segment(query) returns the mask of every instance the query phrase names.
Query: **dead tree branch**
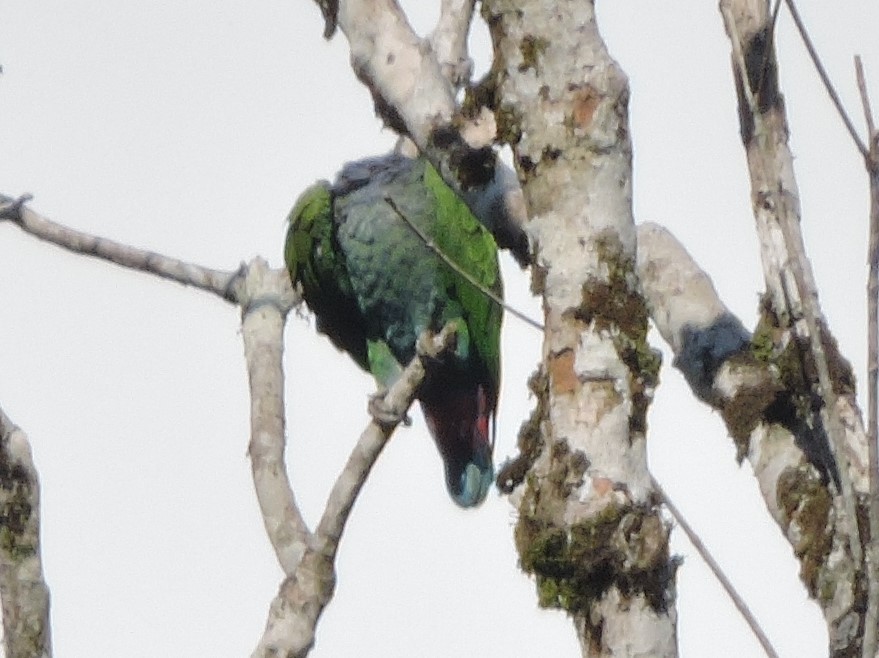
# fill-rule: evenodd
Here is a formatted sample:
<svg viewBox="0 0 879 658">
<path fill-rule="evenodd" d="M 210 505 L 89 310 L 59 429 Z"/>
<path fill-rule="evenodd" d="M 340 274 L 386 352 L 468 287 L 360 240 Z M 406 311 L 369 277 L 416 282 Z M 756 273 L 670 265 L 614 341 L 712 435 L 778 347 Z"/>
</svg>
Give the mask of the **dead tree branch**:
<svg viewBox="0 0 879 658">
<path fill-rule="evenodd" d="M 864 158 L 869 179 L 870 207 L 868 261 L 869 267 L 867 291 L 868 319 L 868 422 L 869 500 L 868 507 L 870 536 L 873 540 L 868 545 L 869 588 L 862 657 L 873 658 L 879 649 L 879 540 L 879 449 L 879 434 L 877 416 L 877 377 L 879 373 L 879 132 L 876 131 L 862 63 L 860 57 L 855 56 L 856 77 L 867 129 L 869 149 Z"/>
<path fill-rule="evenodd" d="M 397 425 L 374 420 L 362 433 L 328 498 L 326 508 L 315 532 L 304 531 L 303 538 L 305 549 L 298 564 L 287 575 L 271 605 L 265 630 L 252 658 L 268 658 L 280 655 L 301 658 L 307 655 L 314 643 L 316 626 L 324 609 L 332 598 L 335 586 L 335 555 L 348 516 L 372 467 Z M 416 356 L 384 397 L 384 405 L 397 419 L 404 417 L 424 376 L 425 359 L 435 359 L 452 344 L 454 333 L 450 326 L 434 337 L 423 337 L 419 344 L 427 347 Z M 283 433 L 273 440 L 283 441 Z"/>
<path fill-rule="evenodd" d="M 0 194 L 0 221 L 7 220 L 17 225 L 25 232 L 37 238 L 76 253 L 102 259 L 127 268 L 146 272 L 188 286 L 192 286 L 215 294 L 227 301 L 235 303 L 233 285 L 240 271 L 218 271 L 130 246 L 75 230 L 52 221 L 23 205 L 31 198 L 27 196 L 16 199 Z"/>
<path fill-rule="evenodd" d="M 496 136 L 496 128 L 492 112 L 485 108 L 464 115 L 455 100 L 455 91 L 461 75 L 469 71 L 466 55 L 466 37 L 472 14 L 472 0 L 448 0 L 443 5 L 440 20 L 430 40 L 421 39 L 412 29 L 404 13 L 395 0 L 341 0 L 338 4 L 338 25 L 348 40 L 353 71 L 372 93 L 377 114 L 398 134 L 409 138 L 494 235 L 500 247 L 509 248 L 522 265 L 529 261 L 529 245 L 524 229 L 525 216 L 521 197 L 508 172 L 498 161 L 492 147 Z"/>
<path fill-rule="evenodd" d="M 856 641 L 860 603 L 856 597 L 862 564 L 854 560 L 848 548 L 848 521 L 835 504 L 825 476 L 819 472 L 822 436 L 796 416 L 796 394 L 779 365 L 771 344 L 764 344 L 774 329 L 753 338 L 719 298 L 709 278 L 671 234 L 656 224 L 643 224 L 638 231 L 638 275 L 655 324 L 675 355 L 674 365 L 681 370 L 698 397 L 720 411 L 740 457 L 749 460 L 768 511 L 784 533 L 801 565 L 800 576 L 811 597 L 821 606 L 828 623 L 832 647 Z M 859 415 L 843 414 L 847 437 L 863 436 Z"/>
</svg>

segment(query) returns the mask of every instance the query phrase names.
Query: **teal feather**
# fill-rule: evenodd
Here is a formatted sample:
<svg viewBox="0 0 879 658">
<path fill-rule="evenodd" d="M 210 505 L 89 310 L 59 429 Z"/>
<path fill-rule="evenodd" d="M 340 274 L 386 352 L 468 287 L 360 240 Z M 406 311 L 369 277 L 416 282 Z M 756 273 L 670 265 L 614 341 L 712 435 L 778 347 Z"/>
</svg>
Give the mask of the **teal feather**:
<svg viewBox="0 0 879 658">
<path fill-rule="evenodd" d="M 456 503 L 469 508 L 483 501 L 492 480 L 491 456 L 500 377 L 500 342 L 502 308 L 441 260 L 386 201 L 386 196 L 457 265 L 485 287 L 503 296 L 495 241 L 425 160 L 392 155 L 347 164 L 332 187 L 324 181 L 305 191 L 291 213 L 284 256 L 293 282 L 301 284 L 306 302 L 317 317 L 317 328 L 387 388 L 415 354 L 416 341 L 424 330 L 439 331 L 448 321 L 457 324 L 458 332 L 455 351 L 430 368 L 418 395 L 431 431 L 445 463 L 447 487 Z"/>
</svg>

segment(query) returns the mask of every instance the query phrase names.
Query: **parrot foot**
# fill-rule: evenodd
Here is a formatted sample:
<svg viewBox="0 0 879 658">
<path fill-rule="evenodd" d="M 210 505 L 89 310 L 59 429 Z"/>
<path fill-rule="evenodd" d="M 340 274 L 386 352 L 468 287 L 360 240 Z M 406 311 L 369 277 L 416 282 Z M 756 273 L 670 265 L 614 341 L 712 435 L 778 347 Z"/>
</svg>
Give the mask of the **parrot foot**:
<svg viewBox="0 0 879 658">
<path fill-rule="evenodd" d="M 385 402 L 385 398 L 386 390 L 381 389 L 374 394 L 370 395 L 368 405 L 368 412 L 379 425 L 386 426 L 393 426 L 399 424 L 406 426 L 411 426 L 411 418 L 405 413 L 401 415 L 389 407 Z"/>
<path fill-rule="evenodd" d="M 425 332 L 418 336 L 416 343 L 416 353 L 424 359 L 435 363 L 442 362 L 446 351 L 454 351 L 457 343 L 457 333 L 454 325 L 451 323 L 445 327 L 436 336 Z"/>
</svg>

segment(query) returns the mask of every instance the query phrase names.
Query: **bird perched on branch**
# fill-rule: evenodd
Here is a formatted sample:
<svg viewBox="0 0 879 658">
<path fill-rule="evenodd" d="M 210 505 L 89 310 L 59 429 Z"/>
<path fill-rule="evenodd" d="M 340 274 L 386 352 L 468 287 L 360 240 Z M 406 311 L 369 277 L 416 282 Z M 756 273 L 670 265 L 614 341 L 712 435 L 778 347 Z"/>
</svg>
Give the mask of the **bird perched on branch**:
<svg viewBox="0 0 879 658">
<path fill-rule="evenodd" d="M 304 299 L 317 318 L 317 329 L 328 336 L 336 347 L 348 353 L 361 368 L 371 373 L 382 387 L 390 387 L 416 352 L 416 343 L 424 330 L 437 332 L 450 321 L 456 329 L 455 347 L 427 368 L 427 375 L 417 394 L 430 431 L 444 462 L 446 485 L 453 500 L 462 507 L 474 507 L 484 500 L 493 478 L 492 455 L 500 376 L 500 330 L 503 308 L 480 287 L 489 290 L 500 300 L 502 287 L 495 241 L 427 161 L 393 154 L 346 164 L 333 185 L 321 180 L 303 193 L 290 213 L 284 256 L 293 284 L 301 283 Z"/>
</svg>

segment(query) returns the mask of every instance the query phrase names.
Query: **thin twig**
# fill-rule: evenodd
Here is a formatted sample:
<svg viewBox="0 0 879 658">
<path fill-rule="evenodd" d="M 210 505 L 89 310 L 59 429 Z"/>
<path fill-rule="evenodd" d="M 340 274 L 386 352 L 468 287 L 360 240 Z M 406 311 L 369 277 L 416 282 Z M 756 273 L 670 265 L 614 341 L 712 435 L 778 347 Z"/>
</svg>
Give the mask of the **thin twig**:
<svg viewBox="0 0 879 658">
<path fill-rule="evenodd" d="M 16 199 L 0 194 L 0 221 L 10 221 L 33 236 L 79 254 L 96 257 L 130 269 L 140 270 L 181 284 L 195 287 L 215 294 L 227 301 L 236 303 L 234 284 L 239 276 L 239 271 L 219 271 L 186 262 L 75 230 L 52 221 L 23 205 L 32 198 L 28 195 Z"/>
<path fill-rule="evenodd" d="M 855 55 L 856 76 L 866 123 L 870 147 L 866 162 L 870 191 L 870 214 L 868 259 L 869 267 L 867 291 L 868 317 L 868 481 L 869 488 L 868 515 L 871 541 L 867 552 L 868 602 L 865 616 L 862 658 L 874 658 L 879 646 L 879 564 L 879 464 L 879 449 L 877 441 L 877 377 L 879 370 L 879 137 L 876 132 L 861 59 Z"/>
<path fill-rule="evenodd" d="M 697 552 L 721 585 L 757 639 L 766 654 L 770 658 L 778 658 L 778 655 L 756 618 L 715 559 L 695 531 L 686 520 L 682 513 L 671 500 L 654 476 L 651 475 L 652 486 L 660 495 L 664 504 Z"/>
<path fill-rule="evenodd" d="M 463 277 L 473 286 L 488 298 L 519 319 L 536 329 L 543 331 L 543 325 L 514 308 L 506 304 L 503 299 L 484 286 L 441 251 L 429 236 L 411 221 L 399 208 L 391 196 L 385 196 L 385 200 L 395 212 L 432 252 L 457 273 Z"/>
<path fill-rule="evenodd" d="M 869 151 L 858 134 L 850 117 L 844 108 L 840 99 L 813 44 L 806 28 L 796 8 L 794 0 L 785 0 L 795 24 L 811 59 L 828 94 L 852 139 L 863 157 L 867 159 Z"/>
<path fill-rule="evenodd" d="M 876 131 L 868 92 L 867 92 L 865 76 L 862 62 L 859 55 L 855 55 L 854 59 L 856 71 L 856 76 L 858 87 L 863 109 L 869 138 L 871 142 L 870 147 L 871 153 L 876 145 L 876 141 L 879 136 Z M 872 158 L 874 162 L 876 158 Z"/>
</svg>

